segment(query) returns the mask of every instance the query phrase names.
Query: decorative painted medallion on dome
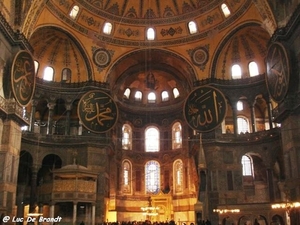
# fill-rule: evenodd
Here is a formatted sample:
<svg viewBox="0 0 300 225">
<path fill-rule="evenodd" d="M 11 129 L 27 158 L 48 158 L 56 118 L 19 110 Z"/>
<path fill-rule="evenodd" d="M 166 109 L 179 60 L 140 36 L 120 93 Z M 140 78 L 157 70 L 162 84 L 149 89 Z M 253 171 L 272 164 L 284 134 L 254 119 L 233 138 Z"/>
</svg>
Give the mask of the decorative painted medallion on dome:
<svg viewBox="0 0 300 225">
<path fill-rule="evenodd" d="M 110 52 L 103 48 L 99 49 L 98 49 L 94 51 L 93 52 L 93 61 L 98 67 L 103 68 L 107 66 L 108 66 L 111 61 L 111 57 L 109 53 Z"/>
<path fill-rule="evenodd" d="M 116 105 L 111 96 L 102 91 L 96 90 L 94 91 L 90 91 L 83 95 L 80 100 L 78 106 L 77 111 L 79 118 L 84 126 L 89 130 L 96 133 L 100 133 L 105 132 L 111 129 L 116 123 L 118 116 L 118 109 Z"/>
<path fill-rule="evenodd" d="M 287 94 L 289 86 L 290 76 L 290 59 L 289 54 L 285 46 L 278 42 L 274 42 L 269 46 L 266 58 L 266 81 L 269 93 L 273 100 L 277 102 L 281 102 Z"/>
<path fill-rule="evenodd" d="M 222 92 L 214 87 L 208 86 L 203 86 L 198 88 L 191 92 L 186 100 L 184 107 L 184 115 L 187 122 L 190 127 L 195 130 L 201 132 L 206 132 L 210 131 L 214 129 L 221 124 L 224 119 L 226 115 L 227 107 L 226 100 Z"/>
<path fill-rule="evenodd" d="M 16 100 L 20 105 L 24 107 L 28 105 L 30 102 L 34 93 L 35 89 L 35 70 L 34 61 L 31 54 L 27 51 L 21 51 L 16 54 L 12 65 L 11 78 L 11 83 L 14 96 Z"/>
<path fill-rule="evenodd" d="M 209 57 L 208 48 L 208 46 L 204 46 L 206 47 L 199 47 L 191 51 L 190 50 L 190 55 L 193 63 L 198 66 L 199 66 L 202 71 L 205 69 L 205 66 L 208 61 Z"/>
</svg>

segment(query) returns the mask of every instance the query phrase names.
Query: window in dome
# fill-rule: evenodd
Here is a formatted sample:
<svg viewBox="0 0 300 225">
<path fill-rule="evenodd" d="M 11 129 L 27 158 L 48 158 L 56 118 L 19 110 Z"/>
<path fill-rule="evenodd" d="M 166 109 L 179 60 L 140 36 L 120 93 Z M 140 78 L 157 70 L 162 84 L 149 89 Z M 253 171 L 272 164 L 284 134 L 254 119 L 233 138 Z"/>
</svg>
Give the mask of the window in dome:
<svg viewBox="0 0 300 225">
<path fill-rule="evenodd" d="M 237 120 L 238 130 L 238 134 L 243 133 L 249 132 L 249 123 L 248 119 L 247 119 L 244 117 L 238 117 Z"/>
<path fill-rule="evenodd" d="M 39 68 L 39 62 L 35 60 L 34 61 L 35 70 L 35 74 L 36 76 Z"/>
<path fill-rule="evenodd" d="M 182 128 L 180 122 L 176 122 L 172 127 L 172 149 L 177 149 L 182 147 Z"/>
<path fill-rule="evenodd" d="M 159 162 L 151 160 L 153 161 L 148 161 L 145 166 L 145 184 L 146 192 L 149 193 L 158 193 L 160 185 L 160 167 Z"/>
<path fill-rule="evenodd" d="M 70 17 L 75 20 L 79 11 L 79 6 L 76 5 L 75 4 L 69 14 Z"/>
<path fill-rule="evenodd" d="M 228 7 L 224 2 L 221 6 L 222 11 L 225 17 L 228 18 L 226 17 L 230 16 L 231 13 Z"/>
<path fill-rule="evenodd" d="M 148 102 L 151 103 L 155 103 L 156 100 L 156 96 L 154 92 L 150 92 L 148 95 Z"/>
<path fill-rule="evenodd" d="M 169 95 L 167 91 L 163 91 L 161 95 L 162 97 L 162 101 L 165 102 L 163 101 L 168 101 L 169 99 Z"/>
<path fill-rule="evenodd" d="M 174 168 L 173 172 L 174 170 L 175 184 L 175 192 L 182 192 L 183 188 L 183 165 L 182 160 L 176 160 L 174 164 Z"/>
<path fill-rule="evenodd" d="M 238 111 L 242 111 L 243 109 L 243 102 L 242 101 L 238 101 L 237 104 L 237 109 Z"/>
<path fill-rule="evenodd" d="M 127 87 L 124 93 L 124 95 L 128 100 L 130 95 L 131 90 L 128 88 Z"/>
<path fill-rule="evenodd" d="M 127 193 L 131 191 L 131 179 L 132 181 L 131 176 L 131 166 L 130 162 L 126 160 L 126 161 L 123 162 L 123 192 L 127 192 Z"/>
<path fill-rule="evenodd" d="M 142 99 L 142 92 L 140 91 L 136 91 L 135 96 L 135 100 L 137 101 L 141 101 Z"/>
<path fill-rule="evenodd" d="M 160 147 L 159 132 L 158 128 L 154 127 L 148 127 L 145 131 L 145 151 L 148 152 L 158 152 Z"/>
<path fill-rule="evenodd" d="M 253 167 L 252 158 L 248 157 L 250 156 L 244 155 L 243 154 L 241 161 L 243 173 L 243 176 L 253 176 Z"/>
<path fill-rule="evenodd" d="M 68 68 L 64 68 L 62 71 L 62 81 L 66 81 L 64 82 L 69 81 L 70 83 L 71 79 L 71 70 Z"/>
<path fill-rule="evenodd" d="M 155 32 L 153 28 L 148 28 L 147 33 L 147 40 L 154 40 L 155 38 Z"/>
<path fill-rule="evenodd" d="M 194 21 L 190 21 L 188 24 L 189 32 L 191 34 L 197 33 L 197 27 L 195 22 Z"/>
<path fill-rule="evenodd" d="M 232 66 L 232 79 L 240 79 L 241 77 L 241 73 L 242 75 L 241 71 L 241 67 L 238 65 L 236 64 Z"/>
<path fill-rule="evenodd" d="M 128 124 L 124 124 L 122 128 L 122 149 L 131 150 L 132 148 L 132 129 L 130 125 Z"/>
<path fill-rule="evenodd" d="M 259 73 L 257 63 L 253 61 L 254 62 L 250 62 L 249 65 L 249 69 L 250 77 L 256 76 L 260 74 Z"/>
<path fill-rule="evenodd" d="M 53 68 L 48 66 L 48 67 L 45 68 L 44 73 L 43 79 L 47 81 L 51 81 L 53 80 L 54 72 Z"/>
<path fill-rule="evenodd" d="M 174 98 L 180 97 L 178 96 L 180 95 L 179 92 L 177 88 L 174 88 L 173 91 Z"/>
<path fill-rule="evenodd" d="M 109 22 L 105 22 L 104 26 L 103 27 L 103 33 L 108 34 L 106 35 L 110 35 L 112 31 L 112 24 Z"/>
</svg>

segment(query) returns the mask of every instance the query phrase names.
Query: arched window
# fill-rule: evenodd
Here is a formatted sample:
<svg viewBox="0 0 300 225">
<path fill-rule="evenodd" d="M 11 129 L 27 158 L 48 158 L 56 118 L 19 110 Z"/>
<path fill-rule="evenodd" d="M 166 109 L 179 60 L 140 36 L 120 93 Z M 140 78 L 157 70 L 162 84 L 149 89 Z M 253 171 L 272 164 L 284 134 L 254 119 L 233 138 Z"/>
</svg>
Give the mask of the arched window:
<svg viewBox="0 0 300 225">
<path fill-rule="evenodd" d="M 231 15 L 229 14 L 231 14 L 229 9 L 227 5 L 224 3 L 221 5 L 221 9 L 223 13 L 226 18 L 229 16 Z"/>
<path fill-rule="evenodd" d="M 237 104 L 237 110 L 239 111 L 243 111 L 243 102 L 242 101 L 238 101 Z"/>
<path fill-rule="evenodd" d="M 195 22 L 194 21 L 190 21 L 188 24 L 189 33 L 192 34 L 197 33 L 197 27 Z"/>
<path fill-rule="evenodd" d="M 249 65 L 249 71 L 250 77 L 256 76 L 259 75 L 258 67 L 256 62 L 250 62 Z"/>
<path fill-rule="evenodd" d="M 53 68 L 48 66 L 48 67 L 45 68 L 44 72 L 43 79 L 47 81 L 53 81 L 54 73 L 54 72 Z"/>
<path fill-rule="evenodd" d="M 182 128 L 180 123 L 178 122 L 176 122 L 172 127 L 172 149 L 174 149 L 181 148 L 182 146 Z"/>
<path fill-rule="evenodd" d="M 34 61 L 35 70 L 35 74 L 36 76 L 39 68 L 39 62 L 35 60 Z"/>
<path fill-rule="evenodd" d="M 151 103 L 155 103 L 156 101 L 156 96 L 154 92 L 150 92 L 148 95 L 148 102 Z"/>
<path fill-rule="evenodd" d="M 238 65 L 236 64 L 232 66 L 232 79 L 240 79 L 242 74 L 241 69 L 242 68 Z"/>
<path fill-rule="evenodd" d="M 128 100 L 130 95 L 131 90 L 128 88 L 127 87 L 124 93 L 124 95 Z"/>
<path fill-rule="evenodd" d="M 146 193 L 156 193 L 159 191 L 160 183 L 160 167 L 159 162 L 151 160 L 153 161 L 148 161 L 145 166 L 145 185 Z"/>
<path fill-rule="evenodd" d="M 173 92 L 174 98 L 176 98 L 180 96 L 179 92 L 177 88 L 173 88 Z"/>
<path fill-rule="evenodd" d="M 132 150 L 132 129 L 130 125 L 128 124 L 124 124 L 122 128 L 122 149 L 131 150 Z"/>
<path fill-rule="evenodd" d="M 239 135 L 240 133 L 244 133 L 249 132 L 249 123 L 248 119 L 247 119 L 244 117 L 238 117 L 237 119 L 238 131 Z"/>
<path fill-rule="evenodd" d="M 136 91 L 135 96 L 135 100 L 137 101 L 141 101 L 142 99 L 142 92 L 140 91 Z"/>
<path fill-rule="evenodd" d="M 165 101 L 167 101 L 169 100 L 169 93 L 167 91 L 163 91 L 161 95 L 163 103 Z"/>
<path fill-rule="evenodd" d="M 123 192 L 127 192 L 127 193 L 131 192 L 131 179 L 132 181 L 131 176 L 132 172 L 131 167 L 131 163 L 129 161 L 125 160 L 123 163 Z"/>
<path fill-rule="evenodd" d="M 155 32 L 153 28 L 148 28 L 147 31 L 147 35 L 146 33 L 147 39 L 148 40 L 154 40 L 155 38 Z"/>
<path fill-rule="evenodd" d="M 145 131 L 145 151 L 148 152 L 158 152 L 160 148 L 160 143 L 159 132 L 158 128 L 154 127 L 148 127 Z"/>
<path fill-rule="evenodd" d="M 183 190 L 183 165 L 182 160 L 176 160 L 174 164 L 174 169 L 173 167 L 174 175 L 175 180 L 174 178 L 175 193 L 176 192 L 182 192 Z"/>
<path fill-rule="evenodd" d="M 112 31 L 112 24 L 109 22 L 105 22 L 103 28 L 103 33 L 108 34 L 106 35 L 110 35 Z"/>
<path fill-rule="evenodd" d="M 244 155 L 243 154 L 241 161 L 243 172 L 243 176 L 253 176 L 253 167 L 252 158 L 248 157 L 250 156 Z"/>
<path fill-rule="evenodd" d="M 79 6 L 75 5 L 74 5 L 69 14 L 70 17 L 75 20 L 79 11 Z"/>
<path fill-rule="evenodd" d="M 66 82 L 69 81 L 70 83 L 71 79 L 71 70 L 68 68 L 64 68 L 62 71 L 62 81 Z"/>
</svg>

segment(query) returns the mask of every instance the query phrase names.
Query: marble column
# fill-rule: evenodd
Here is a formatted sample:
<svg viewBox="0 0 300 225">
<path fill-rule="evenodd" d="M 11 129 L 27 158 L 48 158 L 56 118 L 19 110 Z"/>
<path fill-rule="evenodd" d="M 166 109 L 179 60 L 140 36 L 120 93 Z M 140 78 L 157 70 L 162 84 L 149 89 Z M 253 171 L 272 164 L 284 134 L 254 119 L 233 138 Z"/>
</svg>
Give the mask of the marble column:
<svg viewBox="0 0 300 225">
<path fill-rule="evenodd" d="M 31 107 L 32 107 L 31 109 L 30 122 L 29 131 L 32 132 L 34 131 L 35 115 L 36 111 L 36 107 L 38 103 L 38 101 L 34 100 L 32 100 Z"/>
<path fill-rule="evenodd" d="M 47 105 L 49 109 L 48 119 L 47 128 L 47 135 L 52 134 L 52 132 L 53 126 L 52 128 L 53 122 L 53 111 L 56 104 L 54 103 L 48 103 L 48 105 Z"/>
<path fill-rule="evenodd" d="M 32 164 L 31 183 L 30 199 L 29 212 L 31 213 L 35 212 L 35 208 L 37 203 L 37 177 L 38 169 L 39 169 L 37 164 L 34 164 L 33 166 Z"/>
<path fill-rule="evenodd" d="M 70 117 L 72 106 L 71 104 L 66 104 L 65 106 L 67 111 L 66 114 L 65 131 L 65 135 L 70 135 Z"/>
<path fill-rule="evenodd" d="M 77 202 L 73 202 L 73 225 L 76 225 L 77 213 Z"/>
</svg>

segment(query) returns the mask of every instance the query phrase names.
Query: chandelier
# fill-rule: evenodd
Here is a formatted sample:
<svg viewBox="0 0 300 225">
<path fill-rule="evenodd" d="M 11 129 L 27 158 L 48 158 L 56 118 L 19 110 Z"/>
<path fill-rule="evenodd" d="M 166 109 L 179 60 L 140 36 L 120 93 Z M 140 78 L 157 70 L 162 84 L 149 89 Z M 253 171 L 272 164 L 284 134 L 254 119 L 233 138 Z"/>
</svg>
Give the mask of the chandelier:
<svg viewBox="0 0 300 225">
<path fill-rule="evenodd" d="M 152 206 L 152 201 L 151 197 L 149 197 L 148 202 L 148 206 L 145 207 L 141 207 L 141 209 L 143 213 L 143 215 L 151 217 L 149 216 L 157 216 L 158 214 L 159 207 L 156 207 Z"/>
</svg>

